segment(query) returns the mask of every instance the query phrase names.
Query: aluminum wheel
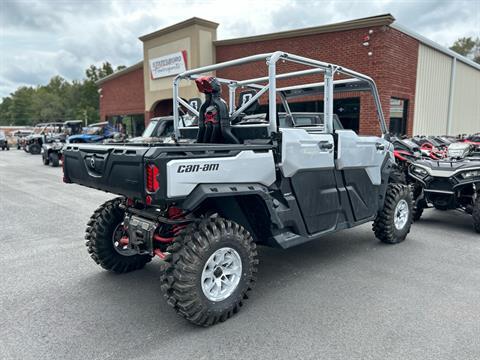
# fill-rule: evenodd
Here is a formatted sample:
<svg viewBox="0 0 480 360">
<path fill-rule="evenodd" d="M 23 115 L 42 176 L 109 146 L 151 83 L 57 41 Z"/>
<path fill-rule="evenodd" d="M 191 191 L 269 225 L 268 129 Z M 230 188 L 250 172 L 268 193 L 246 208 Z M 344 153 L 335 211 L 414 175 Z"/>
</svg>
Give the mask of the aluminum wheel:
<svg viewBox="0 0 480 360">
<path fill-rule="evenodd" d="M 204 267 L 201 278 L 202 289 L 205 296 L 210 300 L 216 302 L 224 300 L 230 296 L 236 289 L 240 280 L 242 272 L 242 262 L 240 256 L 237 251 L 229 247 L 223 247 L 214 252 L 207 261 Z"/>
<path fill-rule="evenodd" d="M 403 199 L 398 202 L 398 203 L 395 209 L 394 222 L 396 229 L 399 230 L 403 229 L 407 222 L 409 217 L 409 209 L 407 201 Z"/>
</svg>

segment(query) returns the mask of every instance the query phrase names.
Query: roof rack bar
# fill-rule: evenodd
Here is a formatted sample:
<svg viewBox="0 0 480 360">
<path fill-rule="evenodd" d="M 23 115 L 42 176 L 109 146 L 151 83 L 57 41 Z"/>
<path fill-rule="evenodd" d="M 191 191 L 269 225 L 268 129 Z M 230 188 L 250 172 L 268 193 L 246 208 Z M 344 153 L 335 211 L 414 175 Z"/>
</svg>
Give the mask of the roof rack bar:
<svg viewBox="0 0 480 360">
<path fill-rule="evenodd" d="M 258 61 L 265 60 L 270 57 L 274 53 L 265 53 L 263 54 L 253 55 L 238 59 L 228 61 L 211 65 L 198 68 L 186 71 L 178 75 L 177 74 L 177 78 L 185 78 L 196 74 L 200 74 L 220 69 L 233 66 L 240 65 L 247 63 Z"/>
<path fill-rule="evenodd" d="M 286 53 L 284 53 L 283 59 L 293 62 L 299 63 L 305 65 L 314 67 L 319 68 L 326 69 L 330 67 L 335 65 L 320 61 L 292 54 Z"/>
<path fill-rule="evenodd" d="M 292 72 L 275 75 L 277 80 L 283 79 L 300 76 L 313 74 L 322 73 L 324 72 L 324 69 L 314 68 L 315 69 L 310 69 Z M 235 82 L 239 86 L 243 86 L 251 84 L 251 83 L 264 82 L 269 80 L 269 79 L 270 78 L 268 76 L 257 78 Z"/>
<path fill-rule="evenodd" d="M 196 116 L 199 116 L 199 111 L 194 108 L 187 102 L 180 97 L 178 98 L 178 102 L 186 108 Z"/>
<path fill-rule="evenodd" d="M 278 92 L 283 91 L 288 91 L 301 89 L 306 88 L 318 87 L 326 85 L 325 84 L 325 82 L 319 82 L 315 83 L 312 83 L 299 85 L 289 86 L 277 89 Z M 333 85 L 345 84 L 354 83 L 360 83 L 364 81 L 365 80 L 357 79 L 340 79 L 342 80 L 337 80 L 333 81 Z M 352 89 L 353 92 L 356 89 Z"/>
</svg>

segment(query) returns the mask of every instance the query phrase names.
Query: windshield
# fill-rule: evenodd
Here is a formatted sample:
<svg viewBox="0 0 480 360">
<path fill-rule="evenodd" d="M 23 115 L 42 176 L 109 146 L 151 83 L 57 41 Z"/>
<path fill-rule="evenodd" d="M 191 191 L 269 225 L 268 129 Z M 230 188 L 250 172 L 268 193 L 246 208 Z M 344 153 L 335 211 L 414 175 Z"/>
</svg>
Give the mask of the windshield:
<svg viewBox="0 0 480 360">
<path fill-rule="evenodd" d="M 162 121 L 156 120 L 152 120 L 144 131 L 143 135 L 141 136 L 145 138 L 158 137 L 166 137 L 172 135 L 174 131 L 173 126 L 173 120 L 166 120 Z"/>
<path fill-rule="evenodd" d="M 101 133 L 102 129 L 101 127 L 96 127 L 96 126 L 94 127 L 88 127 L 86 131 L 86 134 L 90 135 L 94 135 L 99 134 Z"/>
<path fill-rule="evenodd" d="M 293 123 L 287 119 L 286 113 L 281 113 L 278 115 L 280 128 L 297 127 L 312 127 L 317 126 L 324 129 L 324 113 L 292 113 L 293 119 Z M 334 130 L 339 130 L 344 129 L 337 115 L 335 113 L 333 116 L 333 124 Z"/>
<path fill-rule="evenodd" d="M 157 125 L 158 121 L 151 121 L 148 125 L 146 129 L 144 131 L 142 135 L 142 137 L 148 138 L 149 137 L 153 137 L 153 133 Z"/>
<path fill-rule="evenodd" d="M 2 131 L 0 131 L 0 139 L 4 139 L 5 137 L 5 133 Z"/>
<path fill-rule="evenodd" d="M 155 137 L 165 137 L 170 136 L 172 135 L 174 131 L 173 126 L 173 121 L 166 121 L 162 123 L 161 123 L 156 132 L 155 133 Z"/>
</svg>

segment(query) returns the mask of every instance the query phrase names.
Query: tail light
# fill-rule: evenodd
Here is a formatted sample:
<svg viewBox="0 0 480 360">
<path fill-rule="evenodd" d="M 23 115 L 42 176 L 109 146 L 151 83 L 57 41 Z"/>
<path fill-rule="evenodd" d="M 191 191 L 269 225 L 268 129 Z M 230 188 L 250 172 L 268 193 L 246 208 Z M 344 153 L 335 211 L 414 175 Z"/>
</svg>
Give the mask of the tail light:
<svg viewBox="0 0 480 360">
<path fill-rule="evenodd" d="M 146 167 L 146 188 L 147 192 L 153 193 L 157 191 L 159 188 L 159 182 L 158 180 L 159 170 L 157 166 L 153 164 L 147 164 Z"/>
</svg>

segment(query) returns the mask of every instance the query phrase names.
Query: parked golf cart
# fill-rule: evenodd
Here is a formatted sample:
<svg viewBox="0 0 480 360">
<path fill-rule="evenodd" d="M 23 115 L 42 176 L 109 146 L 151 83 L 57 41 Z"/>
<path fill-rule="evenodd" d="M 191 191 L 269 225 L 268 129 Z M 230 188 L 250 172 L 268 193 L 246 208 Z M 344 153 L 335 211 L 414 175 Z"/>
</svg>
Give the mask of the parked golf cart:
<svg viewBox="0 0 480 360">
<path fill-rule="evenodd" d="M 0 146 L 2 150 L 10 150 L 9 143 L 8 145 L 8 140 L 4 131 L 0 130 Z"/>
<path fill-rule="evenodd" d="M 80 133 L 82 129 L 83 120 L 68 120 L 63 123 L 63 132 L 52 136 L 48 136 L 44 135 L 44 138 L 41 151 L 42 155 L 42 161 L 44 165 L 50 165 L 54 167 L 59 166 L 59 163 L 62 159 L 62 152 L 63 146 L 66 142 L 69 136 L 73 136 Z"/>
</svg>

